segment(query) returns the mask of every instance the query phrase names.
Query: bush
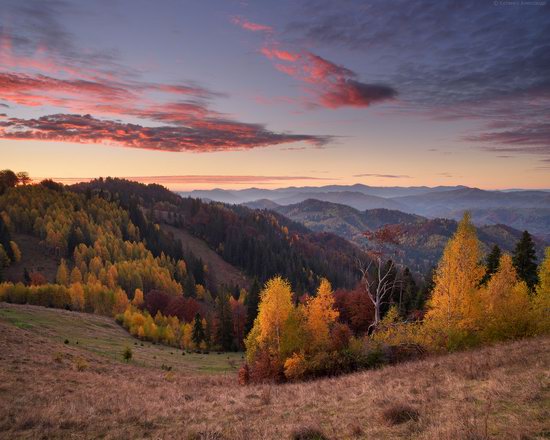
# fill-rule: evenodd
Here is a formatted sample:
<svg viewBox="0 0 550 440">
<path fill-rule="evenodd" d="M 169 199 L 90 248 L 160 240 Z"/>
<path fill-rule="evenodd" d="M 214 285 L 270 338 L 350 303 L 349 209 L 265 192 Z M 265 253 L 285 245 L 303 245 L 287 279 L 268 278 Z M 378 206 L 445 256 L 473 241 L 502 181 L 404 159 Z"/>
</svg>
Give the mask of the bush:
<svg viewBox="0 0 550 440">
<path fill-rule="evenodd" d="M 409 421 L 417 421 L 419 418 L 419 414 L 418 410 L 407 404 L 397 403 L 390 406 L 383 410 L 382 415 L 383 419 L 391 425 L 395 425 L 405 423 Z"/>
<path fill-rule="evenodd" d="M 291 436 L 291 440 L 330 440 L 323 432 L 316 428 L 306 427 L 294 431 Z"/>
<path fill-rule="evenodd" d="M 83 358 L 81 357 L 77 357 L 75 360 L 75 367 L 77 371 L 85 371 L 89 366 L 88 362 Z"/>
<path fill-rule="evenodd" d="M 132 349 L 128 346 L 127 346 L 124 351 L 123 354 L 123 359 L 127 362 L 128 362 L 132 359 L 133 355 Z"/>
</svg>

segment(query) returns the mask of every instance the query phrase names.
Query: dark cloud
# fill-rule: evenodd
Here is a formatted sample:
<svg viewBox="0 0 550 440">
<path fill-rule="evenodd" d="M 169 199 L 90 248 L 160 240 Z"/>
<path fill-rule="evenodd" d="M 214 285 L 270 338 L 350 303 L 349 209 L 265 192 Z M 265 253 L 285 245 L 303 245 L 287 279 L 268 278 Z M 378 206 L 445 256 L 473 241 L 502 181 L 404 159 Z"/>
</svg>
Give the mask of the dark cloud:
<svg viewBox="0 0 550 440">
<path fill-rule="evenodd" d="M 326 107 L 333 108 L 344 106 L 366 107 L 374 103 L 391 99 L 395 97 L 398 93 L 392 88 L 385 85 L 367 84 L 348 78 L 344 78 L 335 82 L 332 88 L 322 93 L 320 97 L 321 101 Z"/>
<path fill-rule="evenodd" d="M 379 74 L 380 79 L 398 89 L 400 99 L 398 111 L 424 112 L 439 120 L 455 120 L 461 118 L 478 119 L 486 124 L 485 130 L 467 139 L 480 143 L 510 145 L 514 150 L 531 154 L 546 154 L 549 137 L 546 121 L 550 120 L 550 2 L 532 5 L 513 2 L 509 4 L 469 0 L 457 2 L 410 1 L 406 0 L 360 2 L 350 1 L 334 2 L 319 0 L 301 2 L 292 15 L 297 18 L 287 26 L 287 35 L 291 35 L 295 43 L 307 43 L 311 46 L 332 46 L 356 51 Z M 494 123 L 515 128 L 494 132 Z M 487 149 L 500 150 L 498 146 L 489 145 Z"/>
<path fill-rule="evenodd" d="M 329 141 L 327 137 L 271 132 L 261 125 L 240 123 L 232 121 L 211 119 L 202 124 L 186 126 L 171 126 L 149 127 L 96 118 L 89 115 L 63 114 L 56 114 L 33 119 L 11 118 L 0 122 L 0 138 L 11 139 L 29 139 L 47 141 L 108 144 L 134 148 L 178 152 L 184 151 L 197 152 L 208 152 L 242 150 L 294 142 L 307 142 L 317 145 L 323 144 Z"/>
</svg>

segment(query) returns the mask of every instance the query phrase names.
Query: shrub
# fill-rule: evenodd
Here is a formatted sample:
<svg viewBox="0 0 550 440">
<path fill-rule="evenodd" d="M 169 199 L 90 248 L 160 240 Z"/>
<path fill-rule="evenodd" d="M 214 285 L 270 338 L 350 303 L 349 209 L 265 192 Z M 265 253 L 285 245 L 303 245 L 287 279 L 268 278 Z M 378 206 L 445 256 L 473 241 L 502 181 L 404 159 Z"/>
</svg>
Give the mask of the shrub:
<svg viewBox="0 0 550 440">
<path fill-rule="evenodd" d="M 89 366 L 88 362 L 83 358 L 81 357 L 77 357 L 75 360 L 75 367 L 77 371 L 82 371 L 86 370 Z"/>
<path fill-rule="evenodd" d="M 419 414 L 418 410 L 407 404 L 400 403 L 396 403 L 389 406 L 383 410 L 382 415 L 383 419 L 391 425 L 395 425 L 405 423 L 409 421 L 417 421 L 419 418 Z"/>
<path fill-rule="evenodd" d="M 284 369 L 278 357 L 271 354 L 266 350 L 258 350 L 252 365 L 250 367 L 250 377 L 252 382 L 283 382 L 285 377 L 284 374 Z"/>
<path fill-rule="evenodd" d="M 240 385 L 248 385 L 250 381 L 250 370 L 249 365 L 245 363 L 239 370 L 238 377 L 238 381 Z"/>
<path fill-rule="evenodd" d="M 306 427 L 304 428 L 300 428 L 294 431 L 291 436 L 291 440 L 330 440 L 323 432 L 316 428 Z"/>
<path fill-rule="evenodd" d="M 291 381 L 296 380 L 302 379 L 305 375 L 307 371 L 307 363 L 303 353 L 294 353 L 291 357 L 286 360 L 284 364 L 284 373 L 286 378 Z"/>
<path fill-rule="evenodd" d="M 132 359 L 133 355 L 132 349 L 128 346 L 127 346 L 124 351 L 123 354 L 123 359 L 127 362 L 128 362 Z"/>
</svg>

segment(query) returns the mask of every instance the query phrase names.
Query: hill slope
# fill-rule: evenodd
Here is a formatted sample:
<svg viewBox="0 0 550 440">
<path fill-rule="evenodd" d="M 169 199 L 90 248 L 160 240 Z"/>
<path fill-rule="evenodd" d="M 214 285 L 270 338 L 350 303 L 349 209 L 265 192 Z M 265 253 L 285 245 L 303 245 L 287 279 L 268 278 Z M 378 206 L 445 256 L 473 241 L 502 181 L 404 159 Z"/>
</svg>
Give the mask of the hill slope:
<svg viewBox="0 0 550 440">
<path fill-rule="evenodd" d="M 401 248 L 403 252 L 401 262 L 412 269 L 423 273 L 436 264 L 442 254 L 445 245 L 456 229 L 458 223 L 454 220 L 442 219 L 430 219 L 417 215 L 404 213 L 399 211 L 382 209 L 359 211 L 349 206 L 316 200 L 307 200 L 298 204 L 277 207 L 276 211 L 295 221 L 298 221 L 314 231 L 335 233 L 359 245 L 366 243 L 362 233 L 367 230 L 373 230 L 385 225 L 399 224 L 403 231 Z M 478 235 L 482 243 L 483 251 L 487 252 L 494 244 L 498 244 L 505 251 L 511 252 L 514 248 L 521 235 L 521 231 L 505 225 L 482 225 L 478 229 Z M 541 259 L 545 243 L 540 240 L 536 241 Z"/>
<path fill-rule="evenodd" d="M 292 438 L 290 434 L 310 428 L 320 431 L 329 439 L 512 439 L 519 438 L 542 439 L 548 436 L 547 416 L 550 393 L 548 374 L 550 367 L 550 338 L 540 338 L 498 345 L 479 350 L 442 356 L 337 378 L 281 386 L 263 385 L 241 387 L 236 384 L 235 374 L 210 376 L 193 374 L 200 368 L 179 368 L 176 359 L 189 358 L 176 352 L 171 356 L 168 350 L 157 346 L 134 347 L 135 358 L 128 364 L 110 356 L 87 349 L 87 344 L 103 338 L 102 328 L 114 335 L 117 329 L 110 329 L 101 317 L 86 315 L 87 320 L 74 319 L 75 313 L 32 307 L 1 304 L 0 309 L 0 362 L 0 438 L 189 438 L 228 440 Z M 76 332 L 83 342 L 76 345 L 71 335 L 69 344 L 63 344 L 64 333 L 53 334 L 49 327 L 43 332 L 33 324 L 52 320 L 51 314 L 55 315 L 56 326 L 70 334 Z M 399 416 L 404 414 L 403 405 L 409 408 L 410 416 L 400 423 Z M 162 370 L 158 364 L 167 363 L 175 368 L 169 372 Z M 78 371 L 78 359 L 84 359 L 87 366 Z M 226 371 L 233 368 L 224 358 L 218 365 L 224 362 Z M 5 316 L 16 313 L 17 320 Z M 210 354 L 209 360 L 221 355 Z"/>
</svg>

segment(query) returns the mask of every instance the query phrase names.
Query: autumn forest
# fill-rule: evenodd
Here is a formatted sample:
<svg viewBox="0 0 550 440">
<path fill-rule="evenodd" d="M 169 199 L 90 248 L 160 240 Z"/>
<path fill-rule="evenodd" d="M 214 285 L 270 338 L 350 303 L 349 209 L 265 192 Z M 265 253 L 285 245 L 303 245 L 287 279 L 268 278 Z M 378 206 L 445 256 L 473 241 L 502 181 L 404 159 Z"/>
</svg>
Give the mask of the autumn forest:
<svg viewBox="0 0 550 440">
<path fill-rule="evenodd" d="M 550 434 L 550 113 L 549 51 L 550 1 L 311 0 L 166 2 L 45 0 L 1 0 L 0 11 L 0 439 L 369 440 L 546 440 Z"/>
</svg>

